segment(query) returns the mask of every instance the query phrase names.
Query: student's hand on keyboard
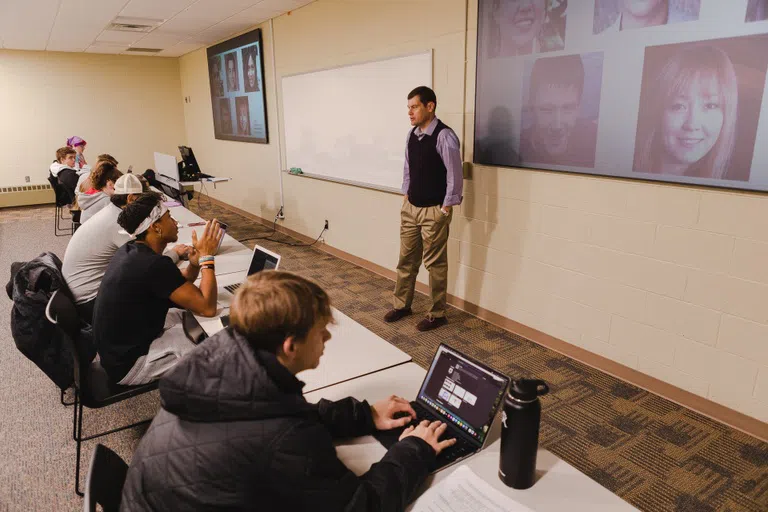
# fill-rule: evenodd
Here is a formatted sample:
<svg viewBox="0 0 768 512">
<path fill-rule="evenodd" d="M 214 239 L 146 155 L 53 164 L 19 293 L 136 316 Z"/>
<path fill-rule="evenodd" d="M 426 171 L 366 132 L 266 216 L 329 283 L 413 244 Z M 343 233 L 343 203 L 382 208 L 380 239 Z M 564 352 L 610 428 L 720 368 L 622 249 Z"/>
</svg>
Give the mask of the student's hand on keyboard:
<svg viewBox="0 0 768 512">
<path fill-rule="evenodd" d="M 402 440 L 410 436 L 415 436 L 420 438 L 427 442 L 435 451 L 437 456 L 445 449 L 456 444 L 456 439 L 439 440 L 447 428 L 446 424 L 440 421 L 436 421 L 430 422 L 424 419 L 418 426 L 411 426 L 404 430 L 399 439 Z"/>
<path fill-rule="evenodd" d="M 388 398 L 375 403 L 371 406 L 371 410 L 374 423 L 377 430 L 388 430 L 400 427 L 403 427 L 416 418 L 416 413 L 408 401 L 398 396 L 393 395 Z"/>
</svg>

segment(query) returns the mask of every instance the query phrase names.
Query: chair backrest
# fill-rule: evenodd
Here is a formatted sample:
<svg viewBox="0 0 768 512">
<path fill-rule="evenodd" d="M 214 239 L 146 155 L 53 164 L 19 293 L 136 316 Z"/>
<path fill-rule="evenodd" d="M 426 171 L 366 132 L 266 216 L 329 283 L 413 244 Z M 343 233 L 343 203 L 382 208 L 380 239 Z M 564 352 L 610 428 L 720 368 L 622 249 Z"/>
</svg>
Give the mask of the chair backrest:
<svg viewBox="0 0 768 512">
<path fill-rule="evenodd" d="M 78 389 L 82 389 L 84 384 L 81 378 L 86 376 L 92 357 L 87 347 L 79 343 L 81 322 L 74 302 L 66 294 L 60 289 L 54 292 L 48 302 L 45 313 L 48 320 L 55 325 L 61 334 L 64 341 L 74 355 L 74 382 Z"/>
<path fill-rule="evenodd" d="M 83 505 L 84 512 L 95 512 L 97 504 L 101 505 L 104 512 L 119 511 L 122 490 L 126 477 L 128 466 L 119 455 L 101 444 L 97 444 L 91 458 L 90 466 L 87 474 Z"/>
<path fill-rule="evenodd" d="M 59 183 L 58 179 L 49 172 L 48 180 L 54 192 L 55 196 L 55 200 L 56 206 L 61 207 L 66 206 L 69 202 L 69 195 L 62 185 Z"/>
</svg>

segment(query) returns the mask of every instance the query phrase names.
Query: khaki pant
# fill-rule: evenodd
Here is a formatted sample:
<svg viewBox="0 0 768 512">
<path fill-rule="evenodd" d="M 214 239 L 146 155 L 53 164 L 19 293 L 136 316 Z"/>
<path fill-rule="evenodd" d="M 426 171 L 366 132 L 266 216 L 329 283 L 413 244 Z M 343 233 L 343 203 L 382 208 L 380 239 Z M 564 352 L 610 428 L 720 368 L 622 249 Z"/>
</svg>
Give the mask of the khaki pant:
<svg viewBox="0 0 768 512">
<path fill-rule="evenodd" d="M 428 314 L 430 318 L 445 317 L 448 267 L 447 246 L 449 235 L 449 227 L 452 216 L 452 209 L 449 215 L 443 215 L 440 206 L 418 207 L 411 204 L 406 198 L 401 210 L 400 253 L 397 269 L 397 279 L 393 302 L 394 309 L 411 308 L 417 276 L 422 260 L 429 273 L 429 281 L 432 306 Z"/>
</svg>

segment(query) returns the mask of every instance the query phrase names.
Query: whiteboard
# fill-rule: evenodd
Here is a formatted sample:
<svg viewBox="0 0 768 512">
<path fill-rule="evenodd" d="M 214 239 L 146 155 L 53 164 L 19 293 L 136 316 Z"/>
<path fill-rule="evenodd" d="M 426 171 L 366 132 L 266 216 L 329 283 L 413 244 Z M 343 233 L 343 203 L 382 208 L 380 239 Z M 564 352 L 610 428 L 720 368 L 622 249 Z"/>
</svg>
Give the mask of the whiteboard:
<svg viewBox="0 0 768 512">
<path fill-rule="evenodd" d="M 402 184 L 406 139 L 411 126 L 407 114 L 407 94 L 419 85 L 432 86 L 432 51 L 423 53 L 287 76 L 281 79 L 286 159 L 287 168 L 300 168 L 304 174 L 346 183 L 399 192 Z"/>
</svg>

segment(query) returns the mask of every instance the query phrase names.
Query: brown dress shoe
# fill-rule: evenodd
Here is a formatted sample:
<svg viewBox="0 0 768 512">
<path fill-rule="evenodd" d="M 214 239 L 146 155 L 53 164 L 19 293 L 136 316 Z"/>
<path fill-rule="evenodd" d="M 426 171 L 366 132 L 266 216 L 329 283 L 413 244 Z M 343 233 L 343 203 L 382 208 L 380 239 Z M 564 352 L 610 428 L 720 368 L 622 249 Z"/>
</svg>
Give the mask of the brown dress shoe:
<svg viewBox="0 0 768 512">
<path fill-rule="evenodd" d="M 393 309 L 386 313 L 384 317 L 384 321 L 389 323 L 397 321 L 403 318 L 412 314 L 411 308 L 404 308 L 400 309 Z"/>
<path fill-rule="evenodd" d="M 446 317 L 439 317 L 431 318 L 427 317 L 420 321 L 416 326 L 417 330 L 424 332 L 432 330 L 447 324 L 447 320 Z"/>
</svg>

